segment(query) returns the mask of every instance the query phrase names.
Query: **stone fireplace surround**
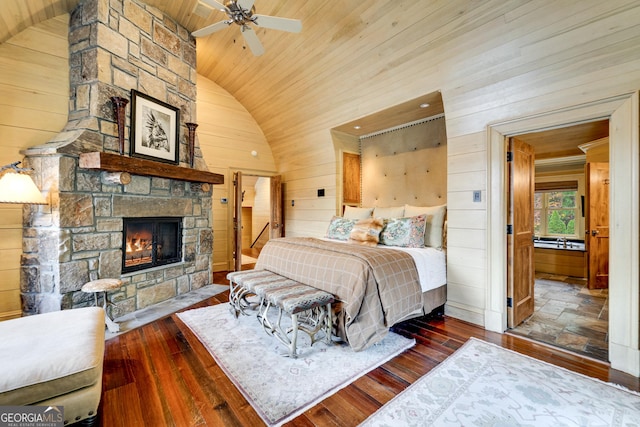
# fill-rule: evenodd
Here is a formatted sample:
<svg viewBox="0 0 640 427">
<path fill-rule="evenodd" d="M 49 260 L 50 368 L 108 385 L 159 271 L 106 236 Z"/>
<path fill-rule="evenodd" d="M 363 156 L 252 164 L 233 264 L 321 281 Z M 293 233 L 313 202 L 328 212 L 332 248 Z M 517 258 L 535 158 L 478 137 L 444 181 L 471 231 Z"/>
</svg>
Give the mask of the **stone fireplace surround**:
<svg viewBox="0 0 640 427">
<path fill-rule="evenodd" d="M 23 207 L 23 253 L 21 259 L 21 291 L 23 314 L 27 315 L 91 305 L 92 295 L 80 291 L 81 286 L 88 281 L 100 278 L 119 278 L 124 282 L 121 289 L 108 295 L 115 304 L 110 315 L 117 317 L 196 289 L 211 283 L 213 244 L 210 183 L 222 183 L 216 179 L 200 181 L 180 172 L 189 167 L 185 123 L 194 122 L 196 97 L 195 42 L 188 32 L 158 10 L 133 0 L 81 0 L 71 15 L 69 27 L 70 107 L 68 123 L 58 135 L 46 144 L 25 151 L 25 164 L 34 169 L 34 178 L 48 200 L 48 205 Z M 130 179 L 118 179 L 118 172 L 106 171 L 100 165 L 83 167 L 81 157 L 91 153 L 118 153 L 119 144 L 111 97 L 118 96 L 130 99 L 131 88 L 180 108 L 180 165 L 174 166 L 146 161 L 142 169 L 139 163 L 132 163 L 122 171 L 130 174 Z M 183 218 L 182 262 L 122 275 L 122 234 L 123 217 L 178 216 Z M 207 171 L 196 141 L 196 169 Z M 127 127 L 125 135 L 129 135 L 130 111 L 127 107 Z"/>
</svg>

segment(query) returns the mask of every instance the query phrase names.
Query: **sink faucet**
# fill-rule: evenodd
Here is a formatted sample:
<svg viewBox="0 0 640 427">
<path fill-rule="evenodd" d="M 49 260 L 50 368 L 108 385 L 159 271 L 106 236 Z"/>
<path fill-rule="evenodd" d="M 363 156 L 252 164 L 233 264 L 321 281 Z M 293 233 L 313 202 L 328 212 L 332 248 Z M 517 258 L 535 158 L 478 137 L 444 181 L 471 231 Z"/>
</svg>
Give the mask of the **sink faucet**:
<svg viewBox="0 0 640 427">
<path fill-rule="evenodd" d="M 567 239 L 563 237 L 557 239 L 557 245 L 559 248 L 562 242 L 562 244 L 563 248 L 567 248 Z"/>
</svg>

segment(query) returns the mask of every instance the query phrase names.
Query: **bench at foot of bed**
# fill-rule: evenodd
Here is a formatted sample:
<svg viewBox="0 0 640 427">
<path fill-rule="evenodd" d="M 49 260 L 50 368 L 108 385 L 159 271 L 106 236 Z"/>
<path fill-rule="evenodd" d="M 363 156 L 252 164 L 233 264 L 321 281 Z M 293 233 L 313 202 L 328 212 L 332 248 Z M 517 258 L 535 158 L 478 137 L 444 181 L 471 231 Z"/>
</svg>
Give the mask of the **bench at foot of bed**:
<svg viewBox="0 0 640 427">
<path fill-rule="evenodd" d="M 267 270 L 248 270 L 244 271 L 238 271 L 227 273 L 227 279 L 229 280 L 230 288 L 229 298 L 230 308 L 232 312 L 237 318 L 239 314 L 248 315 L 247 310 L 256 310 L 258 303 L 249 301 L 247 298 L 255 295 L 254 288 L 255 284 L 266 283 L 282 279 L 283 277 Z"/>
<path fill-rule="evenodd" d="M 226 276 L 230 282 L 230 304 L 232 311 L 237 317 L 239 313 L 247 314 L 246 310 L 250 307 L 258 306 L 257 317 L 267 333 L 274 336 L 289 348 L 289 357 L 297 358 L 297 338 L 299 329 L 311 337 L 311 345 L 319 340 L 317 335 L 328 344 L 331 344 L 332 316 L 331 305 L 334 301 L 334 296 L 327 292 L 308 286 L 266 270 L 250 270 L 230 273 Z M 291 317 L 291 326 L 285 330 L 281 324 L 283 313 Z M 278 310 L 276 321 L 272 322 L 267 316 L 268 312 L 272 307 Z M 252 303 L 246 298 L 251 295 L 256 295 L 260 303 Z"/>
</svg>

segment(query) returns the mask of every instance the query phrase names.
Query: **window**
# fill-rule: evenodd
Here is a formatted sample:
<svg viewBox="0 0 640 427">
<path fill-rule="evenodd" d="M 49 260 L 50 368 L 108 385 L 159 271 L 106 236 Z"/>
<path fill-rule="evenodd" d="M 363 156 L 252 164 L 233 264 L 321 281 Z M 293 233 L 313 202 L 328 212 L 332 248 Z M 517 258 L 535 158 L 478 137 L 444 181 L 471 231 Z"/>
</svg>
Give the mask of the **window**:
<svg viewBox="0 0 640 427">
<path fill-rule="evenodd" d="M 534 197 L 534 233 L 538 236 L 550 236 L 578 238 L 576 222 L 579 214 L 577 203 L 577 190 L 548 190 L 546 191 L 536 191 Z"/>
</svg>

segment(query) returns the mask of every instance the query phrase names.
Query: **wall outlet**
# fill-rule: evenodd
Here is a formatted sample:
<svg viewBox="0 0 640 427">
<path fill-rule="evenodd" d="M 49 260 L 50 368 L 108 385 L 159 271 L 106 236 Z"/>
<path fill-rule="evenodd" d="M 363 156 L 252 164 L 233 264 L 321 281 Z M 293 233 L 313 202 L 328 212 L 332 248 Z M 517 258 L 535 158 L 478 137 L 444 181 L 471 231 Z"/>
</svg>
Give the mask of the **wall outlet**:
<svg viewBox="0 0 640 427">
<path fill-rule="evenodd" d="M 481 191 L 479 190 L 475 190 L 477 191 L 473 191 L 473 201 L 474 203 L 478 203 L 481 202 Z"/>
</svg>

